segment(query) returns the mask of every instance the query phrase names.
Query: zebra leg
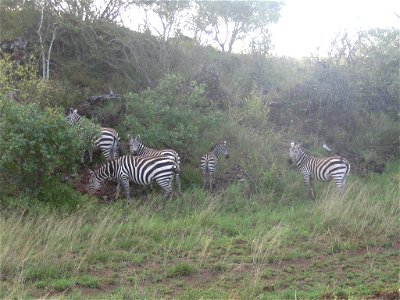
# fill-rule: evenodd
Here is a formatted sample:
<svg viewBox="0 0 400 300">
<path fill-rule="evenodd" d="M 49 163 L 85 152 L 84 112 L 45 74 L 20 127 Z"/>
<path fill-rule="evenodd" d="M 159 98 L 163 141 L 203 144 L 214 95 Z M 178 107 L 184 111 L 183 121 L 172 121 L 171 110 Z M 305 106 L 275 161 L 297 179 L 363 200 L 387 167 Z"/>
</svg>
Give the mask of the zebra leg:
<svg viewBox="0 0 400 300">
<path fill-rule="evenodd" d="M 209 178 L 209 188 L 212 190 L 215 186 L 215 173 L 212 171 L 210 171 Z"/>
<path fill-rule="evenodd" d="M 172 182 L 174 178 L 174 176 L 173 176 L 168 180 L 156 179 L 157 184 L 163 189 L 163 203 L 162 208 L 165 208 L 168 197 L 172 194 Z"/>
<path fill-rule="evenodd" d="M 120 181 L 124 189 L 128 204 L 129 203 L 131 203 L 130 193 L 129 182 L 129 178 L 127 177 L 122 177 Z"/>
<path fill-rule="evenodd" d="M 89 150 L 88 148 L 89 158 L 90 163 L 92 163 L 93 153 L 93 148 L 90 148 Z"/>
<path fill-rule="evenodd" d="M 306 188 L 308 192 L 308 197 L 312 199 L 315 199 L 315 197 L 312 185 L 312 179 L 310 175 L 306 174 L 305 176 L 304 174 L 304 180 Z"/>
<path fill-rule="evenodd" d="M 178 189 L 179 194 L 181 194 L 182 193 L 181 188 L 180 175 L 178 171 L 175 175 L 175 179 L 176 185 Z"/>
<path fill-rule="evenodd" d="M 203 189 L 207 189 L 207 185 L 208 181 L 207 175 L 206 168 L 203 169 L 202 167 L 201 170 L 203 181 Z"/>
<path fill-rule="evenodd" d="M 121 182 L 119 181 L 117 181 L 117 185 L 116 190 L 115 200 L 117 200 L 119 198 L 120 190 Z"/>
<path fill-rule="evenodd" d="M 334 177 L 334 180 L 338 190 L 339 190 L 339 193 L 343 193 L 345 188 L 346 181 L 346 177 L 341 178 L 339 177 Z"/>
</svg>

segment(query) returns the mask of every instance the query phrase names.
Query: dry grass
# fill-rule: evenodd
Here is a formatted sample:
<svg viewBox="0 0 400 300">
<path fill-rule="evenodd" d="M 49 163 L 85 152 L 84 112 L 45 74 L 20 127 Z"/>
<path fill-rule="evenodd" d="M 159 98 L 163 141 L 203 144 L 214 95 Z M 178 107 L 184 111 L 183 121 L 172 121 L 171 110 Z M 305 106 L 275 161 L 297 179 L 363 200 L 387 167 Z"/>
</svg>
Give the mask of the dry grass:
<svg viewBox="0 0 400 300">
<path fill-rule="evenodd" d="M 384 187 L 364 185 L 359 181 L 354 181 L 341 196 L 335 191 L 333 186 L 325 190 L 321 198 L 317 203 L 315 207 L 315 212 L 323 217 L 323 225 L 327 231 L 350 237 L 353 239 L 367 239 L 371 237 L 378 237 L 385 240 L 398 234 L 400 210 L 399 203 L 394 199 L 400 199 L 399 188 L 394 184 L 386 184 Z"/>
</svg>

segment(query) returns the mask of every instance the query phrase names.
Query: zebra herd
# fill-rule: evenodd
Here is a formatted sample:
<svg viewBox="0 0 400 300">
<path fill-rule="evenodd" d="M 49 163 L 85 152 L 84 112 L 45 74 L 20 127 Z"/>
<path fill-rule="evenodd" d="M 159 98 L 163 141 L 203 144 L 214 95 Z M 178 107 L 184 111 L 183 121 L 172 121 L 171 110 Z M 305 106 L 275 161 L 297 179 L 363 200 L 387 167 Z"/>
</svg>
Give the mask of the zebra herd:
<svg viewBox="0 0 400 300">
<path fill-rule="evenodd" d="M 118 134 L 114 129 L 102 127 L 98 138 L 94 140 L 93 146 L 89 151 L 90 162 L 92 162 L 92 154 L 94 149 L 100 149 L 108 161 L 95 170 L 90 172 L 89 186 L 88 190 L 90 194 L 94 194 L 105 180 L 113 180 L 118 182 L 123 188 L 128 201 L 130 201 L 130 181 L 140 185 L 148 185 L 155 181 L 161 187 L 166 199 L 173 191 L 173 178 L 180 193 L 181 191 L 180 174 L 181 170 L 180 157 L 174 149 L 164 149 L 160 150 L 149 148 L 142 143 L 140 136 L 133 138 L 128 135 L 130 155 L 125 155 L 118 158 L 120 149 L 120 139 Z M 306 153 L 300 144 L 291 142 L 289 152 L 291 160 L 296 164 L 303 178 L 310 197 L 314 198 L 314 193 L 312 187 L 312 180 L 316 178 L 322 181 L 329 181 L 333 178 L 340 193 L 344 190 L 347 176 L 350 170 L 350 164 L 345 158 L 338 156 L 319 158 Z M 228 142 L 224 141 L 212 147 L 211 151 L 203 155 L 200 160 L 200 169 L 203 180 L 203 187 L 211 189 L 215 186 L 215 175 L 219 158 L 222 154 L 226 159 L 229 158 Z M 71 108 L 67 118 L 68 122 L 73 126 L 78 126 L 81 118 L 76 109 Z"/>
</svg>

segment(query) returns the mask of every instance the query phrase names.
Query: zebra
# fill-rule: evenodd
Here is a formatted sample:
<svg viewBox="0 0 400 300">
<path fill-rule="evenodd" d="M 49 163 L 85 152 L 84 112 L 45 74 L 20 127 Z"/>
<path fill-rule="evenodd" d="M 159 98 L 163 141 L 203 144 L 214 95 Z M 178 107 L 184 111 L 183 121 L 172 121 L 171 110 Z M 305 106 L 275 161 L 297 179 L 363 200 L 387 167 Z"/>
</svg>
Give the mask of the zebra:
<svg viewBox="0 0 400 300">
<path fill-rule="evenodd" d="M 180 158 L 178 154 L 175 150 L 171 149 L 165 149 L 159 150 L 150 148 L 146 146 L 141 142 L 140 135 L 134 138 L 128 135 L 130 154 L 137 156 L 165 156 L 175 160 L 178 167 L 175 177 L 175 181 L 178 188 L 179 193 L 181 193 L 180 170 Z"/>
<path fill-rule="evenodd" d="M 114 129 L 105 127 L 101 127 L 101 134 L 94 142 L 94 147 L 89 149 L 89 155 L 90 163 L 92 163 L 93 150 L 100 149 L 107 160 L 116 159 L 118 158 L 118 154 L 120 146 L 120 138 L 118 134 Z M 71 126 L 78 125 L 79 127 L 79 121 L 81 120 L 82 116 L 78 114 L 77 109 L 70 108 L 70 112 L 66 117 Z M 82 159 L 83 162 L 83 156 Z"/>
<path fill-rule="evenodd" d="M 215 185 L 215 175 L 218 161 L 218 157 L 222 154 L 227 159 L 229 158 L 229 154 L 227 142 L 224 141 L 212 147 L 210 152 L 202 156 L 200 162 L 200 167 L 203 179 L 203 188 L 207 189 L 208 184 L 211 190 Z"/>
<path fill-rule="evenodd" d="M 143 157 L 126 155 L 114 160 L 108 161 L 95 170 L 94 171 L 90 170 L 90 177 L 88 190 L 89 194 L 94 194 L 105 180 L 114 180 L 123 186 L 124 191 L 128 202 L 130 202 L 130 195 L 129 180 L 140 185 L 149 185 L 155 180 L 164 192 L 164 197 L 167 198 L 172 192 L 172 181 L 178 168 L 175 160 L 165 156 L 159 156 Z"/>
<path fill-rule="evenodd" d="M 290 155 L 291 160 L 297 165 L 300 172 L 304 177 L 304 181 L 308 192 L 308 196 L 315 200 L 312 184 L 312 180 L 316 178 L 322 181 L 329 181 L 333 178 L 340 193 L 343 192 L 345 187 L 346 178 L 350 171 L 350 164 L 346 158 L 339 156 L 335 156 L 324 158 L 319 158 L 306 153 L 300 144 L 295 144 L 295 142 L 291 142 Z"/>
</svg>

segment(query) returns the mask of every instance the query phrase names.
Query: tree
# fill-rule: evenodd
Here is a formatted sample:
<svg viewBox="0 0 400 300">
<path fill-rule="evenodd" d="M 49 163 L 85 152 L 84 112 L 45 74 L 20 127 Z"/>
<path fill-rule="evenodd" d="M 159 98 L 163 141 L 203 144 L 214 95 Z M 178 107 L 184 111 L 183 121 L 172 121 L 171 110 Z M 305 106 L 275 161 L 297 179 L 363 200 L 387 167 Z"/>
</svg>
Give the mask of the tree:
<svg viewBox="0 0 400 300">
<path fill-rule="evenodd" d="M 356 95 L 366 108 L 376 111 L 390 112 L 397 115 L 399 100 L 399 96 L 398 92 L 400 89 L 398 77 L 398 73 L 400 61 L 400 50 L 398 42 L 398 38 L 400 35 L 400 30 L 394 29 L 372 29 L 368 31 L 363 31 L 358 33 L 352 38 L 347 32 L 339 36 L 332 42 L 328 63 L 335 66 L 339 65 L 344 67 L 349 77 L 357 91 Z"/>
<path fill-rule="evenodd" d="M 42 6 L 41 12 L 41 16 L 39 24 L 39 27 L 37 31 L 39 38 L 39 42 L 41 50 L 42 66 L 42 79 L 45 80 L 49 80 L 50 78 L 50 64 L 51 54 L 53 46 L 54 41 L 56 37 L 56 33 L 58 28 L 58 23 L 54 22 L 52 26 L 48 24 L 47 29 L 47 30 L 51 35 L 51 39 L 48 43 L 47 50 L 46 47 L 46 42 L 44 39 L 42 30 L 44 23 L 45 10 L 45 6 Z"/>
<path fill-rule="evenodd" d="M 181 24 L 183 15 L 186 10 L 190 7 L 191 3 L 188 1 L 170 1 L 156 0 L 158 1 L 145 2 L 142 6 L 146 15 L 145 21 L 146 27 L 153 30 L 166 42 L 168 40 Z M 161 24 L 161 28 L 159 28 L 154 20 L 150 20 L 151 18 L 148 14 L 151 10 L 158 18 Z"/>
<path fill-rule="evenodd" d="M 216 42 L 223 52 L 232 52 L 234 44 L 238 41 L 243 40 L 248 36 L 264 29 L 269 23 L 276 22 L 279 18 L 279 11 L 283 3 L 272 1 L 265 2 L 247 1 L 240 1 L 236 2 L 232 1 L 197 1 L 198 8 L 196 17 L 200 19 L 196 23 L 197 27 L 195 31 L 197 36 L 201 32 L 205 32 L 213 36 L 213 41 Z"/>
</svg>

